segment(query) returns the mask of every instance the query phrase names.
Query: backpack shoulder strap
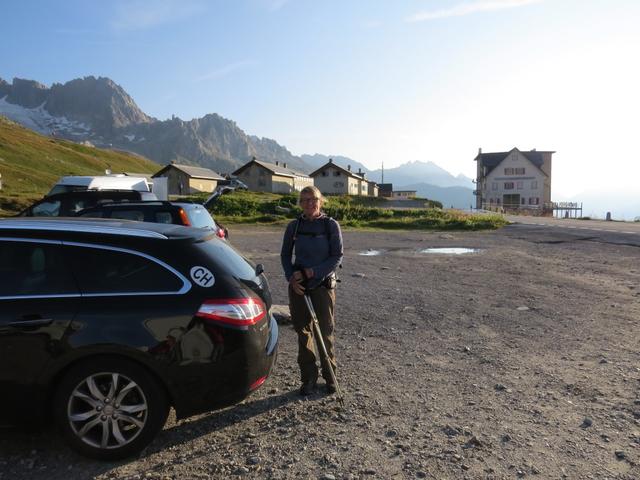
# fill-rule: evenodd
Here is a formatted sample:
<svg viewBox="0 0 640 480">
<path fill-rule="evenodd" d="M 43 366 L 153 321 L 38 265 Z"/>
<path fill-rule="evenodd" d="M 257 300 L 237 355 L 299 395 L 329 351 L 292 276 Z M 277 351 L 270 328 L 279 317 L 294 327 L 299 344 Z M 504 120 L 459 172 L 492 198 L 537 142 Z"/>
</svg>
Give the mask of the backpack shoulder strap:
<svg viewBox="0 0 640 480">
<path fill-rule="evenodd" d="M 292 238 L 291 247 L 291 253 L 293 252 L 295 243 L 296 242 L 298 230 L 302 219 L 302 215 L 297 218 Z"/>
</svg>

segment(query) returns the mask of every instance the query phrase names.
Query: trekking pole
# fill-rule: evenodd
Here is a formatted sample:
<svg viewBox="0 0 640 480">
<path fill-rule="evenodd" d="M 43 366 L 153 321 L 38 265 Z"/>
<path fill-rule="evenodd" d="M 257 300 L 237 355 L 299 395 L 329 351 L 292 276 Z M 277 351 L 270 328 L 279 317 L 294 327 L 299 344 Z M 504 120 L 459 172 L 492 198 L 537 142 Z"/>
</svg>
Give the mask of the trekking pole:
<svg viewBox="0 0 640 480">
<path fill-rule="evenodd" d="M 340 389 L 338 383 L 333 366 L 330 361 L 323 338 L 318 319 L 311 299 L 308 293 L 304 293 L 304 298 L 308 309 L 311 316 L 315 335 L 316 338 L 326 365 L 328 367 L 331 379 L 335 387 L 338 400 L 341 406 L 344 407 L 344 400 Z"/>
</svg>

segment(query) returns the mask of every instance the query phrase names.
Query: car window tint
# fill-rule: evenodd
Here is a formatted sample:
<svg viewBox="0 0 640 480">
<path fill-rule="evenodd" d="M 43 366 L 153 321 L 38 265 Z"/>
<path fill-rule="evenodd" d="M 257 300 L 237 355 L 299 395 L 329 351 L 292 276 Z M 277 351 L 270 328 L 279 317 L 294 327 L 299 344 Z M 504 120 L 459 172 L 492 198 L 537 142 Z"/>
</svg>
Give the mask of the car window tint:
<svg viewBox="0 0 640 480">
<path fill-rule="evenodd" d="M 11 296 L 20 296 L 66 294 L 78 293 L 75 284 L 68 267 L 64 262 L 60 245 L 29 242 L 9 241 L 0 241 L 0 297 Z"/>
<path fill-rule="evenodd" d="M 69 246 L 74 272 L 78 280 L 82 293 L 123 293 L 146 292 L 175 292 L 182 288 L 183 282 L 173 273 L 154 261 L 136 254 L 99 248 L 73 246 Z"/>
<path fill-rule="evenodd" d="M 59 216 L 61 201 L 44 201 L 32 207 L 32 216 Z"/>
<path fill-rule="evenodd" d="M 207 210 L 203 208 L 199 207 L 197 208 L 193 208 L 185 209 L 190 222 L 192 227 L 201 228 L 210 228 L 212 229 L 216 226 L 211 216 Z"/>
<path fill-rule="evenodd" d="M 158 212 L 154 212 L 154 221 L 157 223 L 172 224 L 173 222 L 173 217 L 171 213 L 172 212 L 164 211 L 156 211 Z"/>
<path fill-rule="evenodd" d="M 134 210 L 114 209 L 111 213 L 111 218 L 117 219 L 121 219 L 139 221 L 144 221 L 144 213 L 139 210 Z"/>
<path fill-rule="evenodd" d="M 82 199 L 72 199 L 68 204 L 68 210 L 70 214 L 74 214 L 86 208 L 88 208 L 94 205 L 96 201 L 89 201 Z"/>
<path fill-rule="evenodd" d="M 216 259 L 219 266 L 227 273 L 232 276 L 246 280 L 254 280 L 256 276 L 254 267 L 246 260 L 228 243 L 224 241 L 216 239 L 211 239 L 197 244 L 199 248 L 205 251 L 207 255 Z"/>
</svg>

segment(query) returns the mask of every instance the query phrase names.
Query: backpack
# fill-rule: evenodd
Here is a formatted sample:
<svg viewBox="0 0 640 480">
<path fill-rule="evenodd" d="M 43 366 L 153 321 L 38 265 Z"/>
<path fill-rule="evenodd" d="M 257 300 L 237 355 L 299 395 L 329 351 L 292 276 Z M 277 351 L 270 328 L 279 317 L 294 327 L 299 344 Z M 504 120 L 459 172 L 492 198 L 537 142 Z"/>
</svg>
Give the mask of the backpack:
<svg viewBox="0 0 640 480">
<path fill-rule="evenodd" d="M 298 234 L 307 236 L 316 237 L 322 234 L 303 232 L 299 232 L 299 227 L 304 217 L 299 216 L 297 220 L 293 235 L 292 242 L 292 251 L 295 244 L 296 239 Z M 329 234 L 330 232 L 329 228 L 331 217 L 325 216 L 323 219 L 324 228 L 324 232 L 323 232 L 327 239 L 329 238 Z"/>
<path fill-rule="evenodd" d="M 297 219 L 295 228 L 293 233 L 291 251 L 293 252 L 297 235 L 303 235 L 315 237 L 322 234 L 307 232 L 299 232 L 299 228 L 303 218 L 301 214 Z M 335 271 L 329 275 L 325 281 L 328 284 L 324 285 L 328 288 L 335 288 L 335 282 L 339 282 L 341 281 L 338 277 L 337 273 Z M 330 229 L 329 225 L 332 218 L 326 215 L 323 219 L 324 229 L 323 233 L 328 241 L 330 233 Z M 342 268 L 342 262 L 340 262 L 338 268 Z"/>
</svg>

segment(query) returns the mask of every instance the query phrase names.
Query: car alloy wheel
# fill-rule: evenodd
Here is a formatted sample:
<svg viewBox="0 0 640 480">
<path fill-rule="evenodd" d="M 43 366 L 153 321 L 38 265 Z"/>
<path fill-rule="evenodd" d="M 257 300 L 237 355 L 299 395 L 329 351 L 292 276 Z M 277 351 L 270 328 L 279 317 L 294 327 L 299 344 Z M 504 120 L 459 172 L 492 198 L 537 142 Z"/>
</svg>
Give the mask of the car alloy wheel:
<svg viewBox="0 0 640 480">
<path fill-rule="evenodd" d="M 71 428 L 81 440 L 91 446 L 103 449 L 110 449 L 124 446 L 132 441 L 140 434 L 148 419 L 148 405 L 144 393 L 138 384 L 124 375 L 113 372 L 100 372 L 85 378 L 74 390 L 68 400 L 67 414 Z"/>
<path fill-rule="evenodd" d="M 69 370 L 61 380 L 54 399 L 54 418 L 66 440 L 80 454 L 94 458 L 105 460 L 121 459 L 138 453 L 148 445 L 163 426 L 168 414 L 169 406 L 164 388 L 160 385 L 151 372 L 141 365 L 123 358 L 122 357 L 90 357 Z"/>
</svg>

